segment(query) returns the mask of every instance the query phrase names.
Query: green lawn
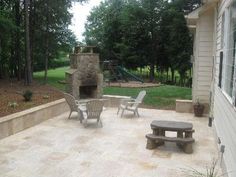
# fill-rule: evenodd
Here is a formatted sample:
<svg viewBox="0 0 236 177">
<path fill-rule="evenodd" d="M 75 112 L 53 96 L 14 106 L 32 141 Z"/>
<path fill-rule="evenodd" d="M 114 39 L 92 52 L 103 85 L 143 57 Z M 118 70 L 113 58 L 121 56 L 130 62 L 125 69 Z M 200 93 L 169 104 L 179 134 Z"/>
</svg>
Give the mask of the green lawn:
<svg viewBox="0 0 236 177">
<path fill-rule="evenodd" d="M 145 89 L 147 91 L 147 95 L 144 99 L 144 106 L 157 108 L 162 109 L 175 109 L 175 100 L 178 99 L 191 99 L 191 90 L 190 88 L 186 88 L 174 86 L 163 85 L 158 87 L 144 88 L 128 88 L 112 87 L 108 87 L 104 88 L 104 94 L 119 95 L 127 96 L 131 96 L 135 98 L 141 90 Z"/>
<path fill-rule="evenodd" d="M 63 67 L 59 68 L 53 69 L 48 70 L 48 84 L 53 86 L 61 90 L 64 90 L 65 88 L 64 84 L 61 84 L 57 82 L 60 81 L 65 80 L 65 71 L 70 68 L 68 67 Z M 33 78 L 39 81 L 39 82 L 43 82 L 44 74 L 44 72 L 35 72 L 33 76 L 35 77 Z"/>
<path fill-rule="evenodd" d="M 189 88 L 179 87 L 175 86 L 164 85 L 157 87 L 145 88 L 147 92 L 147 94 L 144 100 L 144 106 L 148 107 L 152 107 L 162 109 L 174 109 L 175 107 L 175 100 L 178 99 L 191 99 L 191 89 Z M 69 68 L 67 67 L 62 67 L 64 68 L 60 68 L 49 70 L 48 73 L 48 84 L 53 86 L 61 90 L 64 90 L 64 85 L 57 82 L 65 79 L 65 70 Z M 144 89 L 144 88 L 131 88 L 109 87 L 105 87 L 103 92 L 106 94 L 116 95 L 131 96 L 135 98 L 138 95 L 139 91 Z M 39 81 L 43 81 L 43 76 L 44 72 L 37 72 L 35 73 L 34 74 L 34 78 Z"/>
</svg>

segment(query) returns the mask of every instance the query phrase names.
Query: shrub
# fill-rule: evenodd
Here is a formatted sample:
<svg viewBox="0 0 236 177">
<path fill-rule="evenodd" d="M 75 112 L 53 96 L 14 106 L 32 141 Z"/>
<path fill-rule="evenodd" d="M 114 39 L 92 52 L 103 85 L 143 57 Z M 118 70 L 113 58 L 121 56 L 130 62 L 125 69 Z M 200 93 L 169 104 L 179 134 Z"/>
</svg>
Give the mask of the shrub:
<svg viewBox="0 0 236 177">
<path fill-rule="evenodd" d="M 27 91 L 24 91 L 23 96 L 25 101 L 31 101 L 32 100 L 33 92 L 29 90 L 25 90 Z"/>
<path fill-rule="evenodd" d="M 9 107 L 14 108 L 18 106 L 17 102 L 13 101 L 14 102 L 9 102 L 8 105 Z"/>
<path fill-rule="evenodd" d="M 48 95 L 43 95 L 43 99 L 49 99 L 50 96 Z"/>
</svg>

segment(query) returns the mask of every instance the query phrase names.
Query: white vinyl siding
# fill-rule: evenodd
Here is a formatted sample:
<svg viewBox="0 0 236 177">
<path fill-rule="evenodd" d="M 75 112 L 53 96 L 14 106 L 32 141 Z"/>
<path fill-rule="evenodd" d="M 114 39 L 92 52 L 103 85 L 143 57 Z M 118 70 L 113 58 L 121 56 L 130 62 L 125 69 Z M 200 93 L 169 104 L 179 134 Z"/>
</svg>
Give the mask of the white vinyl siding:
<svg viewBox="0 0 236 177">
<path fill-rule="evenodd" d="M 221 49 L 223 49 L 225 44 L 224 43 L 224 38 L 225 24 L 225 13 L 223 13 L 221 19 L 222 19 L 221 26 L 221 34 L 220 32 L 221 36 Z"/>
<path fill-rule="evenodd" d="M 235 177 L 236 175 L 236 119 L 236 110 L 233 104 L 229 100 L 224 93 L 223 87 L 221 90 L 218 85 L 219 81 L 219 73 L 220 55 L 220 51 L 224 51 L 224 57 L 223 59 L 225 62 L 226 56 L 225 52 L 222 48 L 226 47 L 227 44 L 222 44 L 223 40 L 227 34 L 226 30 L 221 28 L 225 25 L 222 24 L 224 20 L 226 21 L 227 16 L 225 12 L 226 10 L 233 1 L 227 0 L 222 0 L 218 5 L 217 30 L 216 48 L 216 52 L 215 75 L 215 79 L 214 102 L 214 112 L 215 124 L 218 137 L 221 139 L 221 144 L 225 146 L 225 152 L 223 156 L 229 177 Z M 225 17 L 222 15 L 225 14 Z M 224 31 L 224 34 L 221 33 Z M 222 82 L 222 88 L 223 84 Z"/>
<path fill-rule="evenodd" d="M 223 156 L 225 164 L 226 164 L 227 172 L 231 172 L 234 171 L 234 173 L 229 173 L 228 176 L 231 177 L 235 177 L 236 175 L 236 150 L 235 152 L 236 146 L 236 138 L 235 140 L 236 132 L 236 114 L 235 110 L 228 100 L 224 95 L 221 90 L 217 87 L 215 91 L 214 104 L 214 111 L 215 125 L 218 137 L 221 139 L 221 144 L 226 146 L 225 147 L 225 151 Z"/>
<path fill-rule="evenodd" d="M 193 67 L 194 72 L 193 73 L 193 100 L 194 102 L 199 99 L 199 101 L 205 103 L 209 104 L 212 79 L 213 57 L 213 42 L 214 20 L 214 13 L 210 11 L 211 12 L 207 11 L 204 13 L 199 15 L 199 18 L 197 22 L 196 34 L 195 39 L 196 47 L 194 55 L 195 55 L 195 61 Z"/>
</svg>

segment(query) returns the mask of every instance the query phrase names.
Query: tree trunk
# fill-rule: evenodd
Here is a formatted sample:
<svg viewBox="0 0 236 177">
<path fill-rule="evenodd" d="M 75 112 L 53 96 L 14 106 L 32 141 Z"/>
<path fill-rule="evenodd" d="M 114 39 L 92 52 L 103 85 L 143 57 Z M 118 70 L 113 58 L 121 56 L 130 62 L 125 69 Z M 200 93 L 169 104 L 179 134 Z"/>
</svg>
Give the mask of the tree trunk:
<svg viewBox="0 0 236 177">
<path fill-rule="evenodd" d="M 47 79 L 48 65 L 49 51 L 48 46 L 49 48 L 48 41 L 49 43 L 48 38 L 47 36 L 46 39 L 46 45 L 45 50 L 46 48 L 45 53 L 45 65 L 44 80 L 45 85 L 47 83 Z"/>
<path fill-rule="evenodd" d="M 2 55 L 2 46 L 1 37 L 0 40 L 0 79 L 2 79 L 3 75 L 3 74 L 2 71 L 3 73 L 2 64 L 4 62 L 1 61 Z"/>
<path fill-rule="evenodd" d="M 46 24 L 45 39 L 45 65 L 44 80 L 45 85 L 47 82 L 47 77 L 48 67 L 49 51 L 49 38 L 48 40 L 49 36 L 48 34 L 49 32 L 49 16 L 48 7 L 48 3 L 47 0 L 45 4 L 46 6 Z"/>
<path fill-rule="evenodd" d="M 24 2 L 25 18 L 25 39 L 26 47 L 25 45 L 26 51 L 26 57 L 25 64 L 26 62 L 25 71 L 25 83 L 26 85 L 30 85 L 32 82 L 32 75 L 31 71 L 32 73 L 31 66 L 31 60 L 30 55 L 31 57 L 30 50 L 30 45 L 29 28 L 29 10 L 28 12 L 29 6 L 29 0 L 25 0 Z"/>
<path fill-rule="evenodd" d="M 150 66 L 150 75 L 149 76 L 150 82 L 153 82 L 154 80 L 155 67 L 154 63 L 151 63 Z"/>
<path fill-rule="evenodd" d="M 21 80 L 22 69 L 21 66 L 20 48 L 19 46 L 21 45 L 20 42 L 20 30 L 18 29 L 16 31 L 15 38 L 16 36 L 15 41 L 15 60 L 17 63 L 17 79 L 20 80 Z M 17 27 L 20 28 L 20 0 L 16 0 L 15 3 L 15 23 Z"/>
<path fill-rule="evenodd" d="M 174 80 L 175 72 L 173 68 L 171 68 L 171 80 L 173 84 L 174 82 Z"/>
<path fill-rule="evenodd" d="M 33 68 L 34 58 L 34 40 L 35 24 L 35 19 L 34 21 L 35 15 L 35 9 L 34 4 L 35 6 L 35 2 L 34 0 L 30 0 L 30 13 L 29 18 L 30 30 L 29 28 L 30 32 L 29 30 L 30 40 L 30 46 L 31 62 L 31 70 L 32 76 L 33 78 L 34 66 Z"/>
<path fill-rule="evenodd" d="M 13 38 L 14 40 L 14 34 L 12 34 L 11 36 L 12 40 L 11 38 L 11 46 L 10 47 L 11 51 L 10 49 L 11 52 L 9 60 L 9 64 L 8 69 L 9 77 L 12 78 L 14 77 L 14 64 L 15 66 L 14 58 L 15 54 L 13 53 L 15 53 L 14 48 L 14 43 Z"/>
<path fill-rule="evenodd" d="M 166 82 L 168 82 L 169 78 L 169 68 L 167 68 L 167 77 Z"/>
<path fill-rule="evenodd" d="M 159 71 L 160 75 L 160 81 L 162 84 L 163 80 L 163 69 L 161 65 L 160 69 L 160 73 Z"/>
</svg>

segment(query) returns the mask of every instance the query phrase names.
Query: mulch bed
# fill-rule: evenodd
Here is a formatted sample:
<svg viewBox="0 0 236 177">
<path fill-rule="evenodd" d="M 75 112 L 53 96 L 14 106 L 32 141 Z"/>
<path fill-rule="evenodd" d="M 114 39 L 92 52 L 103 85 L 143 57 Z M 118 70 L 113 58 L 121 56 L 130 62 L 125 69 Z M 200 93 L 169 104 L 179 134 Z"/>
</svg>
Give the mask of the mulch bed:
<svg viewBox="0 0 236 177">
<path fill-rule="evenodd" d="M 43 85 L 39 83 L 35 82 L 32 85 L 28 86 L 24 85 L 24 81 L 18 82 L 20 81 L 12 81 L 0 80 L 0 118 L 7 115 L 25 110 L 36 106 L 54 101 L 63 98 L 63 93 L 55 88 L 52 87 L 48 85 Z M 27 90 L 29 90 L 33 92 L 32 101 L 26 102 L 25 103 L 22 93 Z M 8 105 L 14 102 L 18 103 L 16 107 L 12 107 Z"/>
</svg>

